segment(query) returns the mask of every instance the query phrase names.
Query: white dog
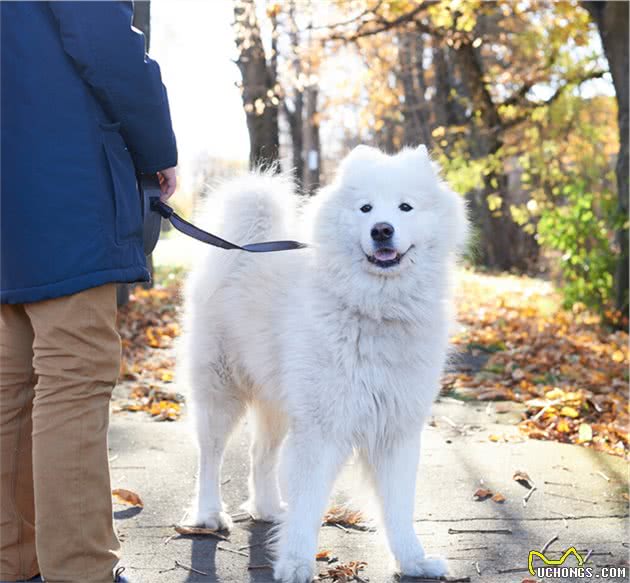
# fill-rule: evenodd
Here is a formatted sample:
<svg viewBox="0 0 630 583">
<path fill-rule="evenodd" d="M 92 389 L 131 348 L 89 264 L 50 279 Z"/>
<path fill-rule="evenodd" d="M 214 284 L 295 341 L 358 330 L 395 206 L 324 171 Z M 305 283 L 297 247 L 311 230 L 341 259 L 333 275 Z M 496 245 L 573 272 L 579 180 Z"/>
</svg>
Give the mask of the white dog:
<svg viewBox="0 0 630 583">
<path fill-rule="evenodd" d="M 390 549 L 404 575 L 436 577 L 446 574 L 445 560 L 427 557 L 413 529 L 413 510 L 421 428 L 435 398 L 447 352 L 449 321 L 449 276 L 468 231 L 464 201 L 441 182 L 424 146 L 391 156 L 361 145 L 343 161 L 333 185 L 324 189 L 299 213 L 289 180 L 267 174 L 255 174 L 229 183 L 222 189 L 223 215 L 215 199 L 209 203 L 205 225 L 236 243 L 295 238 L 312 243 L 309 249 L 257 255 L 209 248 L 196 260 L 187 289 L 182 365 L 192 391 L 191 402 L 200 452 L 197 495 L 191 517 L 195 525 L 228 530 L 232 524 L 221 503 L 220 468 L 226 441 L 246 409 L 251 409 L 254 427 L 251 454 L 250 498 L 244 506 L 255 519 L 279 522 L 274 578 L 286 583 L 309 583 L 314 575 L 318 533 L 330 490 L 342 464 L 354 450 L 364 465 L 377 494 Z M 288 476 L 281 491 L 277 470 L 282 445 L 282 465 Z"/>
</svg>

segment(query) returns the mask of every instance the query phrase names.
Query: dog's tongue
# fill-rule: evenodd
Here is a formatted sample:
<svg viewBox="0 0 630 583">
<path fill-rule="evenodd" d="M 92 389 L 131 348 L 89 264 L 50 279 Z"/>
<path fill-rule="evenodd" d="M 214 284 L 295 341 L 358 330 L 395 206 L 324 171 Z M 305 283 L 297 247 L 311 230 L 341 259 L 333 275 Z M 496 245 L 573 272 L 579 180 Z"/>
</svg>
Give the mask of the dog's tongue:
<svg viewBox="0 0 630 583">
<path fill-rule="evenodd" d="M 393 249 L 380 249 L 375 251 L 374 255 L 377 260 L 381 261 L 388 261 L 396 259 L 398 253 Z"/>
</svg>

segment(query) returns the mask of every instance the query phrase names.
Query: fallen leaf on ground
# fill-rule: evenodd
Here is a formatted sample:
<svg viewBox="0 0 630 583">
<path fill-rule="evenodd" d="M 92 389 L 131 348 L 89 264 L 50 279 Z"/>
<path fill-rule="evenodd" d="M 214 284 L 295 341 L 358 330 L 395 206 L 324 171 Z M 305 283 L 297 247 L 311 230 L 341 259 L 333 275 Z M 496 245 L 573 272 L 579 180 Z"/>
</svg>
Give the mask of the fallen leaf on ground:
<svg viewBox="0 0 630 583">
<path fill-rule="evenodd" d="M 493 492 L 487 489 L 483 488 L 478 488 L 473 495 L 473 498 L 477 501 L 483 501 L 493 496 Z"/>
<path fill-rule="evenodd" d="M 579 413 L 575 408 L 568 406 L 564 406 L 560 411 L 560 415 L 563 415 L 568 417 L 575 418 L 579 417 Z"/>
<path fill-rule="evenodd" d="M 361 512 L 352 510 L 345 506 L 336 505 L 329 508 L 324 517 L 323 522 L 324 524 L 331 525 L 338 524 L 342 526 L 349 526 L 353 527 L 362 526 L 364 518 Z"/>
<path fill-rule="evenodd" d="M 162 401 L 154 402 L 151 406 L 149 411 L 152 416 L 158 417 L 162 420 L 175 420 L 180 417 L 181 410 L 179 404 L 171 401 Z"/>
<path fill-rule="evenodd" d="M 587 441 L 591 441 L 593 438 L 593 430 L 588 423 L 580 423 L 580 427 L 578 430 L 578 439 L 582 442 Z"/>
<path fill-rule="evenodd" d="M 562 433 L 569 433 L 571 430 L 569 425 L 567 421 L 563 419 L 559 419 L 556 425 L 556 430 Z"/>
<path fill-rule="evenodd" d="M 476 400 L 485 401 L 496 401 L 509 400 L 511 395 L 505 390 L 495 389 L 480 392 L 475 396 Z"/>
<path fill-rule="evenodd" d="M 339 565 L 324 572 L 320 577 L 321 578 L 331 579 L 335 583 L 348 583 L 354 580 L 356 576 L 359 576 L 361 571 L 367 566 L 367 563 L 363 561 L 353 561 L 348 563 Z"/>
<path fill-rule="evenodd" d="M 177 420 L 181 414 L 181 408 L 183 400 L 183 396 L 177 393 L 163 390 L 154 386 L 134 385 L 129 395 L 130 400 L 121 403 L 116 401 L 114 404 L 114 411 L 144 411 L 150 414 L 155 420 L 160 421 L 166 420 L 171 421 Z"/>
<path fill-rule="evenodd" d="M 331 552 L 330 550 L 325 550 L 318 552 L 316 555 L 316 560 L 319 561 L 324 561 L 328 560 L 329 557 Z"/>
<path fill-rule="evenodd" d="M 531 479 L 527 473 L 518 469 L 513 475 L 513 480 L 514 480 L 526 488 L 531 489 L 533 483 Z"/>
<path fill-rule="evenodd" d="M 130 490 L 124 489 L 112 489 L 112 495 L 117 502 L 127 505 L 132 506 L 139 507 L 143 507 L 143 503 L 139 495 L 134 492 Z"/>
<path fill-rule="evenodd" d="M 492 501 L 494 501 L 496 503 L 503 503 L 506 501 L 506 497 L 500 493 L 495 493 L 492 497 Z"/>
</svg>

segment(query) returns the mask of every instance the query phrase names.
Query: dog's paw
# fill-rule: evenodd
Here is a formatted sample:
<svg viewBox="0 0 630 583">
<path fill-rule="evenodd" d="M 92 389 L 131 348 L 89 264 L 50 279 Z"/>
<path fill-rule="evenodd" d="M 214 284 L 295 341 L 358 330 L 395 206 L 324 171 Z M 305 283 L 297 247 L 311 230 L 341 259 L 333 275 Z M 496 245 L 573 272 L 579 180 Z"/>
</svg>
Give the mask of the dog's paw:
<svg viewBox="0 0 630 583">
<path fill-rule="evenodd" d="M 280 522 L 286 512 L 287 506 L 284 502 L 262 502 L 254 500 L 250 498 L 246 502 L 242 504 L 240 508 L 249 514 L 256 521 L 275 523 Z"/>
<path fill-rule="evenodd" d="M 422 559 L 411 561 L 401 565 L 401 573 L 408 576 L 416 577 L 437 578 L 446 576 L 448 572 L 448 568 L 447 561 L 439 557 L 423 557 Z"/>
<path fill-rule="evenodd" d="M 190 513 L 185 520 L 186 525 L 213 530 L 224 530 L 229 531 L 232 529 L 233 525 L 232 519 L 228 513 L 221 511 L 204 512 L 200 511 L 196 511 Z"/>
<path fill-rule="evenodd" d="M 314 560 L 310 560 L 292 555 L 285 557 L 279 557 L 274 564 L 274 579 L 283 583 L 311 583 L 314 577 L 315 571 L 315 565 Z"/>
</svg>

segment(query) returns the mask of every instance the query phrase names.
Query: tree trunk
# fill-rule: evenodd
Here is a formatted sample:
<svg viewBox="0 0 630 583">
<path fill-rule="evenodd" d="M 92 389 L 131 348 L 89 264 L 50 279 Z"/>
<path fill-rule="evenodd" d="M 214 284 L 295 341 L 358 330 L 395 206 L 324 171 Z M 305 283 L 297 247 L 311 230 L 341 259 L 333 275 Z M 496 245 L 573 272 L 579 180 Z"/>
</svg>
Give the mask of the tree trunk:
<svg viewBox="0 0 630 583">
<path fill-rule="evenodd" d="M 276 55 L 272 54 L 269 64 L 265 53 L 256 12 L 255 0 L 234 0 L 235 30 L 235 40 L 239 55 L 237 62 L 242 78 L 242 99 L 246 117 L 250 143 L 250 168 L 267 167 L 272 166 L 279 171 L 279 155 L 278 98 L 276 88 Z M 275 35 L 275 16 L 272 16 L 272 23 Z"/>
<path fill-rule="evenodd" d="M 317 116 L 317 109 L 318 87 L 315 85 L 310 85 L 305 88 L 305 102 L 306 108 L 304 120 L 304 129 L 303 133 L 304 139 L 304 169 L 303 190 L 305 194 L 312 194 L 317 188 L 320 182 L 321 154 L 319 128 L 319 124 Z"/>
<path fill-rule="evenodd" d="M 476 246 L 477 260 L 483 265 L 492 269 L 527 271 L 537 259 L 539 248 L 533 236 L 525 232 L 511 218 L 508 179 L 505 171 L 492 170 L 484 179 L 484 188 L 470 194 L 470 207 L 473 223 L 478 226 Z M 454 63 L 458 69 L 466 92 L 470 99 L 474 116 L 467 122 L 471 125 L 470 152 L 473 158 L 484 158 L 497 153 L 502 145 L 498 135 L 501 121 L 495 106 L 483 80 L 484 74 L 474 48 L 470 43 L 464 43 L 453 51 Z M 497 209 L 490 209 L 487 198 L 492 195 L 499 195 L 502 205 Z"/>
<path fill-rule="evenodd" d="M 449 53 L 453 50 L 446 45 L 442 46 L 436 40 L 432 40 L 432 57 L 434 65 L 434 81 L 435 93 L 433 97 L 433 106 L 436 127 L 445 127 L 451 125 L 464 125 L 463 121 L 465 117 L 465 113 L 464 109 L 451 94 L 452 87 L 448 81 L 452 79 L 452 75 L 449 69 Z"/>
<path fill-rule="evenodd" d="M 404 129 L 404 146 L 415 146 L 423 144 L 431 148 L 432 140 L 432 128 L 428 118 L 428 109 L 425 97 L 425 88 L 422 58 L 424 47 L 424 39 L 422 33 L 404 32 L 399 38 L 399 76 L 404 90 L 404 105 L 402 109 Z"/>
<path fill-rule="evenodd" d="M 293 173 L 295 181 L 298 187 L 302 187 L 304 180 L 303 137 L 303 92 L 296 90 L 293 96 L 291 109 L 287 104 L 285 99 L 284 111 L 289 125 L 291 140 Z"/>
<path fill-rule="evenodd" d="M 295 17 L 295 0 L 291 0 L 289 7 L 289 23 L 290 29 L 289 34 L 291 50 L 293 58 L 293 73 L 296 80 L 298 80 L 294 87 L 290 100 L 291 102 L 291 108 L 288 104 L 288 100 L 285 96 L 284 105 L 284 112 L 289 125 L 290 131 L 292 150 L 292 159 L 294 178 L 298 187 L 302 186 L 304 178 L 303 130 L 303 115 L 304 89 L 300 82 L 302 70 L 302 65 L 299 52 L 300 42 L 297 23 Z"/>
<path fill-rule="evenodd" d="M 629 78 L 629 2 L 587 1 L 583 3 L 597 25 L 600 33 L 605 54 L 608 61 L 617 97 L 620 148 L 617 160 L 616 172 L 618 191 L 618 210 L 624 223 L 628 215 L 629 189 Z M 629 258 L 628 229 L 623 225 L 616 234 L 616 239 L 620 252 L 615 272 L 615 305 L 624 315 L 628 317 Z"/>
</svg>

